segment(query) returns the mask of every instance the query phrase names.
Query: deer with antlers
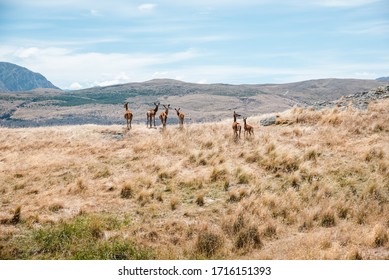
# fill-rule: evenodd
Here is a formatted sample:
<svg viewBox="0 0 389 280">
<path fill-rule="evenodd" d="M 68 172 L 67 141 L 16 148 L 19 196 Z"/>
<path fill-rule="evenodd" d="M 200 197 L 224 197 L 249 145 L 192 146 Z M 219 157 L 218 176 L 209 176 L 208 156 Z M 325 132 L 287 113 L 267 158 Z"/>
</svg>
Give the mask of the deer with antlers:
<svg viewBox="0 0 389 280">
<path fill-rule="evenodd" d="M 237 117 L 238 117 L 242 116 L 238 114 L 234 111 L 233 117 L 234 119 L 234 121 L 232 125 L 233 130 L 235 138 L 240 138 L 241 132 L 241 126 L 239 122 L 237 122 Z"/>
<path fill-rule="evenodd" d="M 164 128 L 166 127 L 167 118 L 168 114 L 168 111 L 170 107 L 170 104 L 166 105 L 168 106 L 163 105 L 163 106 L 165 109 L 165 111 L 161 112 L 160 116 L 159 117 L 161 121 Z"/>
<path fill-rule="evenodd" d="M 254 135 L 254 133 L 253 126 L 252 126 L 248 124 L 247 125 L 246 119 L 247 121 L 247 117 L 245 117 L 243 118 L 244 124 L 244 135 L 246 138 L 246 133 L 250 134 L 249 135 L 249 136 Z"/>
<path fill-rule="evenodd" d="M 158 108 L 160 104 L 160 102 L 156 103 L 153 104 L 156 106 L 154 109 L 149 109 L 147 112 L 147 128 L 149 123 L 150 125 L 150 129 L 152 126 L 152 119 L 154 122 L 154 127 L 156 127 L 155 122 L 155 116 L 158 110 Z"/>
<path fill-rule="evenodd" d="M 124 118 L 126 119 L 127 123 L 127 129 L 128 129 L 132 128 L 131 124 L 133 116 L 133 114 L 128 108 L 128 102 L 125 102 L 124 105 L 125 111 Z"/>
<path fill-rule="evenodd" d="M 178 109 L 174 108 L 177 113 L 178 118 L 179 120 L 179 124 L 182 129 L 184 121 L 185 114 L 182 112 L 180 112 L 180 108 Z"/>
</svg>

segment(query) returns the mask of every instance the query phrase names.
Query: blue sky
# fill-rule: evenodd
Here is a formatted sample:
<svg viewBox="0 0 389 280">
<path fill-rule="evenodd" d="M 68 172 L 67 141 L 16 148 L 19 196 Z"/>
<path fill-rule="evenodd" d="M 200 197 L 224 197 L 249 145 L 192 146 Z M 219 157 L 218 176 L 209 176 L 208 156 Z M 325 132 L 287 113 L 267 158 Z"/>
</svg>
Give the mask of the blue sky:
<svg viewBox="0 0 389 280">
<path fill-rule="evenodd" d="M 65 89 L 74 89 L 130 82 L 139 82 L 157 78 L 169 78 L 198 83 L 224 83 L 239 84 L 282 83 L 321 78 L 359 78 L 374 79 L 381 76 L 389 76 L 389 0 L 256 0 L 196 0 L 136 1 L 114 0 L 107 1 L 93 0 L 0 0 L 0 60 L 18 64 L 45 75 L 54 84 Z"/>
</svg>

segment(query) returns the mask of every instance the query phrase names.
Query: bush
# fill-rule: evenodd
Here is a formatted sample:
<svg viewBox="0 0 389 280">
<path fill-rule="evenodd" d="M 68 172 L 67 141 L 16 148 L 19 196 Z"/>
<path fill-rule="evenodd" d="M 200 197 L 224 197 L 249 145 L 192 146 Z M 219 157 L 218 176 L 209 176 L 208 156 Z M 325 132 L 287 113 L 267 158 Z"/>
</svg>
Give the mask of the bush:
<svg viewBox="0 0 389 280">
<path fill-rule="evenodd" d="M 250 249 L 252 248 L 257 249 L 262 247 L 262 242 L 260 238 L 260 236 L 256 227 L 252 226 L 239 232 L 235 243 L 235 247 L 238 249 L 247 248 L 245 249 Z"/>
<path fill-rule="evenodd" d="M 333 212 L 331 211 L 328 211 L 324 212 L 320 219 L 320 225 L 324 227 L 332 227 L 336 225 L 335 216 Z"/>
<path fill-rule="evenodd" d="M 131 186 L 129 185 L 125 185 L 122 189 L 120 194 L 121 198 L 128 199 L 132 197 L 133 197 L 133 191 Z"/>
<path fill-rule="evenodd" d="M 224 237 L 219 234 L 208 231 L 204 231 L 199 234 L 197 239 L 196 246 L 197 252 L 204 255 L 209 258 L 215 255 L 222 247 L 224 243 Z"/>
</svg>

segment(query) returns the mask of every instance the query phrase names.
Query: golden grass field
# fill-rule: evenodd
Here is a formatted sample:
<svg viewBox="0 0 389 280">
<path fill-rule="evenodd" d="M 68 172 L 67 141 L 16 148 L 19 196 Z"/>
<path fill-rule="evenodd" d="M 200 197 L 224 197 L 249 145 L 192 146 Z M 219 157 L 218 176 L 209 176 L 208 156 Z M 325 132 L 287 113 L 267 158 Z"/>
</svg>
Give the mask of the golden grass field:
<svg viewBox="0 0 389 280">
<path fill-rule="evenodd" d="M 331 109 L 317 110 L 294 108 L 280 115 L 290 124 L 265 127 L 257 125 L 261 116 L 248 118 L 248 123 L 254 126 L 254 136 L 234 140 L 231 126 L 232 118 L 223 122 L 185 125 L 183 130 L 168 124 L 167 129 L 147 129 L 145 125 L 135 125 L 128 132 L 124 125 L 106 126 L 87 125 L 32 128 L 0 128 L 0 259 L 118 259 L 123 258 L 146 259 L 389 259 L 389 99 L 370 103 L 368 111 Z"/>
</svg>

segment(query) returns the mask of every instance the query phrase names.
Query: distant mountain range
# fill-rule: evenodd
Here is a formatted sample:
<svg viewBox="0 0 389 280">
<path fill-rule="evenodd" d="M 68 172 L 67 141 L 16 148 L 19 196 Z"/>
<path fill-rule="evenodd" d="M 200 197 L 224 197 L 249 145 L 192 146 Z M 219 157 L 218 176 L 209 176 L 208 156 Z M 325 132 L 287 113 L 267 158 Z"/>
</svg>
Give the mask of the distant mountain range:
<svg viewBox="0 0 389 280">
<path fill-rule="evenodd" d="M 49 88 L 60 89 L 49 81 L 42 75 L 38 73 L 33 72 L 28 69 L 11 63 L 5 62 L 0 62 L 0 92 L 28 91 L 39 88 Z"/>
<path fill-rule="evenodd" d="M 74 91 L 61 91 L 41 75 L 19 66 L 8 63 L 0 63 L 0 126 L 30 126 L 91 123 L 96 124 L 123 124 L 123 103 L 127 101 L 134 115 L 134 123 L 145 123 L 145 113 L 157 100 L 162 104 L 171 104 L 171 108 L 168 123 L 174 123 L 178 121 L 173 107 L 180 108 L 186 113 L 186 123 L 216 121 L 231 118 L 231 112 L 235 111 L 247 117 L 283 111 L 296 105 L 305 107 L 337 100 L 343 96 L 359 93 L 363 94 L 374 88 L 387 87 L 389 83 L 389 77 L 383 77 L 375 80 L 347 79 L 321 79 L 282 84 L 245 84 L 241 85 L 221 84 L 197 84 L 168 79 L 157 79 L 144 82 L 121 84 L 103 87 L 96 87 Z"/>
</svg>

